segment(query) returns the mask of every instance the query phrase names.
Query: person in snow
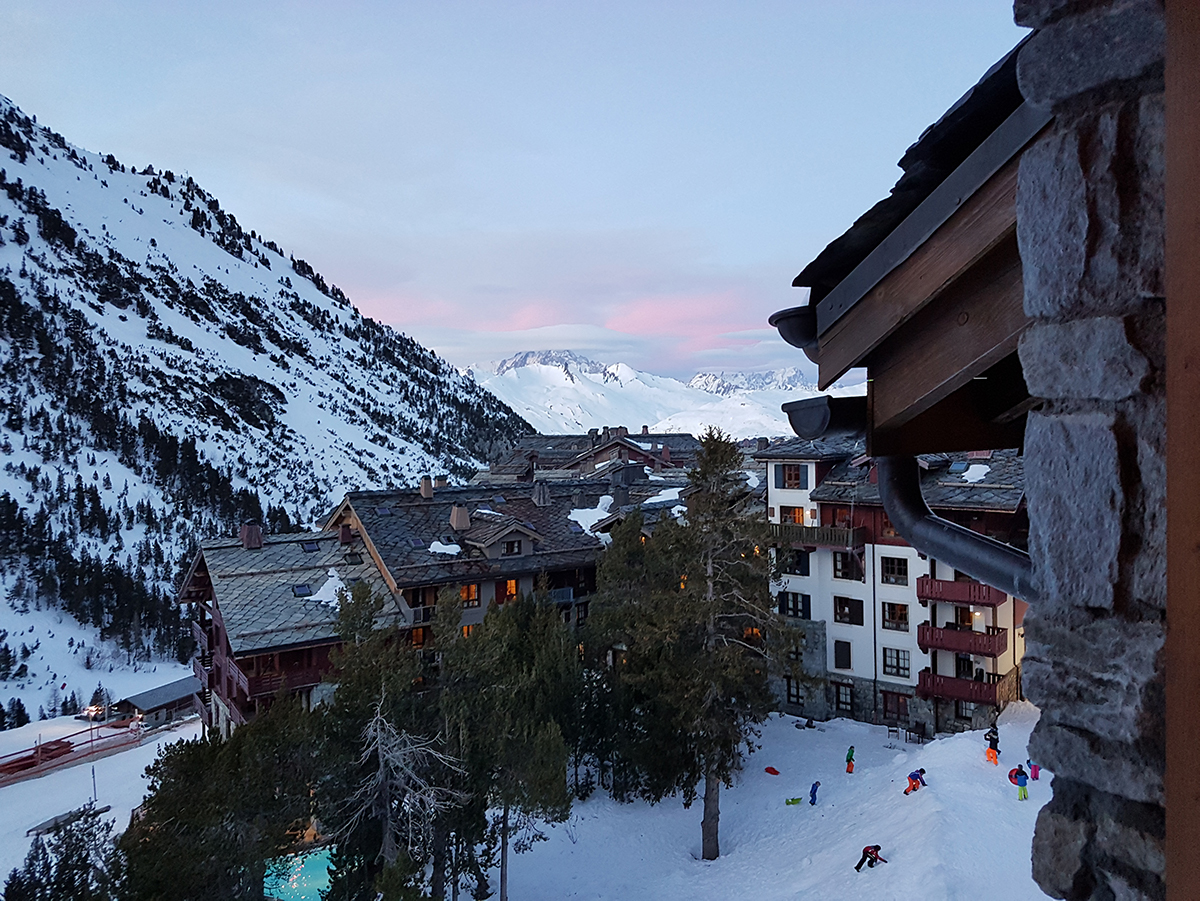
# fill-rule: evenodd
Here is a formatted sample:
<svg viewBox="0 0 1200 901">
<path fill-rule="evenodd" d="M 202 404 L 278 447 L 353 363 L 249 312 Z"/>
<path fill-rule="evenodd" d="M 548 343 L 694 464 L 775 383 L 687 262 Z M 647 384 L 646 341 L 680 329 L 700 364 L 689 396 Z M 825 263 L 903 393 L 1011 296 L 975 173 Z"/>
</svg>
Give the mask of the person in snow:
<svg viewBox="0 0 1200 901">
<path fill-rule="evenodd" d="M 853 773 L 854 769 L 854 747 L 852 744 L 848 750 L 846 757 L 846 773 Z"/>
<path fill-rule="evenodd" d="M 988 762 L 998 766 L 998 756 L 999 752 L 998 741 L 998 731 L 994 725 L 985 734 L 985 738 L 988 742 L 988 748 L 986 754 Z"/>
<path fill-rule="evenodd" d="M 1029 768 L 1030 778 L 1034 781 L 1038 781 L 1040 773 L 1040 766 L 1029 759 L 1028 758 L 1026 764 Z"/>
<path fill-rule="evenodd" d="M 810 804 L 815 806 L 816 802 L 817 792 L 819 787 L 821 783 L 819 781 L 815 781 L 811 787 L 810 792 Z"/>
<path fill-rule="evenodd" d="M 926 771 L 923 767 L 908 774 L 908 786 L 904 792 L 905 796 L 917 790 L 922 786 L 927 785 L 923 777 Z"/>
<path fill-rule="evenodd" d="M 881 845 L 871 845 L 864 848 L 859 862 L 855 867 L 856 872 L 860 872 L 864 862 L 870 868 L 874 867 L 876 862 L 886 863 L 889 862 L 878 854 L 881 849 Z"/>
<path fill-rule="evenodd" d="M 1018 765 L 1015 772 L 1015 777 L 1018 788 L 1018 800 L 1028 800 L 1028 795 L 1027 785 L 1028 779 L 1028 774 L 1021 765 Z"/>
</svg>

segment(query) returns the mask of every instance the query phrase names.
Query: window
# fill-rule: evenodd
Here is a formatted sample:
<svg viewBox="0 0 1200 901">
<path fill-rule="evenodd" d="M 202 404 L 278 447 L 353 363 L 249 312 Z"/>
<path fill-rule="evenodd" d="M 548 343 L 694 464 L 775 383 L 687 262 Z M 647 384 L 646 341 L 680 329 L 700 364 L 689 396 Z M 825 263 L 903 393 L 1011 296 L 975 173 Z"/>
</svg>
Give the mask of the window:
<svg viewBox="0 0 1200 901">
<path fill-rule="evenodd" d="M 459 592 L 464 608 L 472 608 L 480 606 L 479 593 L 479 584 L 468 584 L 460 586 Z"/>
<path fill-rule="evenodd" d="M 909 631 L 909 609 L 907 604 L 883 603 L 883 620 L 882 625 L 884 629 L 907 632 Z"/>
<path fill-rule="evenodd" d="M 888 648 L 884 647 L 883 651 L 884 671 L 885 675 L 907 678 L 910 676 L 910 650 Z"/>
<path fill-rule="evenodd" d="M 865 581 L 865 576 L 856 555 L 848 551 L 833 551 L 833 557 L 834 579 Z"/>
<path fill-rule="evenodd" d="M 900 585 L 908 585 L 908 558 L 903 558 L 883 556 L 881 560 L 881 580 L 883 584 Z"/>
<path fill-rule="evenodd" d="M 360 553 L 347 553 L 344 558 L 346 564 L 351 565 L 360 565 L 364 561 Z"/>
<path fill-rule="evenodd" d="M 804 508 L 789 506 L 780 506 L 780 521 L 786 523 L 803 524 L 804 520 Z"/>
<path fill-rule="evenodd" d="M 410 633 L 412 645 L 416 648 L 421 648 L 424 646 L 426 637 L 426 629 L 423 627 L 412 628 Z"/>
<path fill-rule="evenodd" d="M 382 516 L 392 516 L 392 509 L 387 506 L 377 506 L 376 511 L 377 515 Z"/>
<path fill-rule="evenodd" d="M 955 718 L 970 721 L 973 717 L 975 709 L 975 704 L 970 702 L 962 701 L 955 701 Z"/>
<path fill-rule="evenodd" d="M 801 705 L 803 701 L 799 683 L 790 676 L 784 675 L 786 691 L 786 699 L 788 704 L 797 705 Z"/>
<path fill-rule="evenodd" d="M 954 625 L 961 629 L 973 629 L 973 614 L 969 607 L 956 605 L 954 608 Z"/>
<path fill-rule="evenodd" d="M 780 613 L 785 616 L 807 620 L 811 618 L 811 595 L 793 592 L 782 592 L 778 595 Z"/>
<path fill-rule="evenodd" d="M 975 669 L 972 657 L 968 654 L 957 654 L 955 659 L 956 667 L 956 677 L 962 679 L 972 679 L 975 673 Z M 982 668 L 978 672 L 983 673 Z"/>
<path fill-rule="evenodd" d="M 886 721 L 904 721 L 908 719 L 908 696 L 900 693 L 884 691 L 882 695 L 883 705 L 883 716 Z"/>
<path fill-rule="evenodd" d="M 781 569 L 786 573 L 805 576 L 810 576 L 810 552 L 803 550 L 782 550 Z"/>
<path fill-rule="evenodd" d="M 502 556 L 515 556 L 522 554 L 522 542 L 520 539 L 504 540 L 502 552 Z"/>
<path fill-rule="evenodd" d="M 319 550 L 319 545 L 317 541 L 305 541 L 301 543 L 301 547 L 304 552 L 309 553 L 315 552 Z"/>
<path fill-rule="evenodd" d="M 852 669 L 851 656 L 851 643 L 848 641 L 839 641 L 834 642 L 835 669 Z"/>
<path fill-rule="evenodd" d="M 896 537 L 896 532 L 894 527 L 887 515 L 883 512 L 882 516 L 881 533 L 883 537 L 892 538 Z"/>
<path fill-rule="evenodd" d="M 576 624 L 583 624 L 587 619 L 589 606 L 587 601 L 576 604 Z"/>
<path fill-rule="evenodd" d="M 808 489 L 808 468 L 807 464 L 790 463 L 777 465 L 777 476 L 782 482 L 778 487 L 789 489 Z"/>
<path fill-rule="evenodd" d="M 312 595 L 313 591 L 308 583 L 302 583 L 293 586 L 293 593 L 295 597 L 306 597 Z"/>
<path fill-rule="evenodd" d="M 462 637 L 469 637 L 476 627 L 476 624 L 469 624 L 461 626 Z"/>
<path fill-rule="evenodd" d="M 518 593 L 518 581 L 514 579 L 498 580 L 495 586 L 495 599 L 499 605 L 516 598 Z"/>
<path fill-rule="evenodd" d="M 863 625 L 864 620 L 863 607 L 863 600 L 836 596 L 834 596 L 834 622 L 856 625 Z"/>
<path fill-rule="evenodd" d="M 841 714 L 852 715 L 852 702 L 853 690 L 851 685 L 846 684 L 834 683 L 835 697 L 835 708 L 837 713 Z"/>
</svg>

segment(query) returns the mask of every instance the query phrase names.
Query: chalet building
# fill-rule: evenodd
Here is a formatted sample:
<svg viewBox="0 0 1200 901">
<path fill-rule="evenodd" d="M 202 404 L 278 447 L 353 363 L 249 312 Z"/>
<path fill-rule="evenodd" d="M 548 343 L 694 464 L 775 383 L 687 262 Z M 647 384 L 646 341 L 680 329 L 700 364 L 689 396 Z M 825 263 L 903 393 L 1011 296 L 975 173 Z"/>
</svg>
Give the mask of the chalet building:
<svg viewBox="0 0 1200 901">
<path fill-rule="evenodd" d="M 1003 706 L 1020 696 L 1020 664 L 1024 651 L 1024 601 L 977 582 L 917 550 L 897 534 L 882 508 L 875 471 L 860 442 L 792 440 L 781 442 L 758 455 L 768 466 L 768 517 L 779 544 L 781 576 L 777 589 L 780 612 L 804 631 L 803 669 L 813 682 L 784 679 L 782 699 L 790 712 L 822 719 L 838 715 L 891 724 L 927 735 L 989 725 Z M 924 495 L 941 515 L 979 533 L 1023 544 L 1026 532 L 1021 461 L 1015 451 L 922 456 Z M 808 525 L 798 523 L 801 502 Z"/>
<path fill-rule="evenodd" d="M 386 600 L 381 617 L 404 628 L 414 646 L 425 646 L 441 589 L 457 590 L 464 606 L 460 626 L 468 631 L 481 622 L 489 606 L 532 591 L 542 578 L 567 621 L 578 623 L 586 619 L 601 542 L 571 516 L 576 509 L 591 514 L 589 521 L 601 517 L 611 501 L 608 484 L 582 480 L 487 486 L 448 487 L 426 477 L 416 490 L 348 493 L 319 532 L 265 536 L 256 524 L 245 525 L 238 539 L 205 541 L 184 582 L 179 601 L 194 605 L 193 629 L 199 648 L 194 664 L 208 721 L 224 734 L 251 719 L 284 685 L 313 705 L 329 690 L 321 681 L 330 669 L 330 651 L 337 647 L 338 592 L 363 581 Z M 641 493 L 648 496 L 661 490 L 652 482 Z"/>
<path fill-rule="evenodd" d="M 656 473 L 686 472 L 694 463 L 700 442 L 692 435 L 683 433 L 650 433 L 648 426 L 642 426 L 640 434 L 632 434 L 624 427 L 592 429 L 585 435 L 533 435 L 522 438 L 502 456 L 474 478 L 475 483 L 531 482 L 535 479 L 574 479 L 606 476 L 611 468 L 621 466 L 645 467 Z"/>
<path fill-rule="evenodd" d="M 143 728 L 150 728 L 201 712 L 200 693 L 203 687 L 199 679 L 194 676 L 187 677 L 122 699 L 115 704 L 118 712 L 127 717 L 140 717 Z"/>
</svg>

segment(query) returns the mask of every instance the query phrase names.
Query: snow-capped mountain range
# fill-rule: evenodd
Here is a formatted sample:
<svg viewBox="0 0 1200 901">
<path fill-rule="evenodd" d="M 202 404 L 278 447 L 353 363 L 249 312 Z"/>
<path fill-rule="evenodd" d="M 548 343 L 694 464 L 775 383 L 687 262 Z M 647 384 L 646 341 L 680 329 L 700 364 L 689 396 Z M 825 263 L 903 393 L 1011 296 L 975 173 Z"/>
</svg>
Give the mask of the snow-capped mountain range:
<svg viewBox="0 0 1200 901">
<path fill-rule="evenodd" d="M 523 352 L 501 361 L 474 365 L 466 371 L 543 433 L 571 433 L 608 425 L 624 425 L 634 429 L 646 424 L 654 432 L 699 432 L 711 424 L 738 438 L 790 435 L 789 423 L 780 408 L 783 403 L 818 394 L 815 386 L 796 368 L 757 373 L 699 373 L 687 382 L 635 370 L 624 363 L 603 364 L 566 350 Z M 863 386 L 853 386 L 834 393 L 860 394 Z"/>
<path fill-rule="evenodd" d="M 198 538 L 231 533 L 244 518 L 264 515 L 269 530 L 320 520 L 347 489 L 411 485 L 424 473 L 468 474 L 529 424 L 426 347 L 358 313 L 342 291 L 272 241 L 244 227 L 192 178 L 147 166 L 143 170 L 74 146 L 0 96 L 0 536 L 0 647 L 22 631 L 6 618 L 10 609 L 54 602 L 117 640 L 134 656 L 185 651 L 188 636 L 170 602 L 173 579 Z"/>
</svg>

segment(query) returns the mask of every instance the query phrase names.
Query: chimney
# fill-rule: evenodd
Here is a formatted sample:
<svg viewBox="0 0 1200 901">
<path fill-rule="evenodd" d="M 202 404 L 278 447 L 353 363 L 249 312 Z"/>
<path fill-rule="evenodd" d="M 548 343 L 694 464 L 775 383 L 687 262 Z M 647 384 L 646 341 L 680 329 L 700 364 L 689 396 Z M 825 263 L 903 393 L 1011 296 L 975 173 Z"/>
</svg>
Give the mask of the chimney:
<svg viewBox="0 0 1200 901">
<path fill-rule="evenodd" d="M 341 545 L 345 545 L 349 544 L 353 541 L 353 537 L 351 525 L 348 523 L 341 523 L 339 530 L 339 541 Z"/>
<path fill-rule="evenodd" d="M 576 489 L 573 493 L 571 503 L 573 509 L 583 509 L 586 502 L 584 492 L 580 489 Z"/>
<path fill-rule="evenodd" d="M 251 520 L 243 524 L 240 531 L 240 536 L 241 543 L 244 549 L 261 549 L 263 546 L 263 536 L 260 524 L 257 521 Z"/>
<path fill-rule="evenodd" d="M 611 438 L 611 430 L 609 426 L 605 426 L 603 429 L 602 438 L 603 442 L 607 443 Z"/>
<path fill-rule="evenodd" d="M 441 474 L 434 477 L 434 488 L 446 488 L 448 485 L 448 474 Z"/>
<path fill-rule="evenodd" d="M 598 440 L 598 436 L 599 432 L 597 428 L 593 428 L 588 430 L 588 437 L 590 441 L 591 446 L 595 446 Z"/>
<path fill-rule="evenodd" d="M 431 477 L 427 475 L 421 477 L 420 484 L 420 494 L 422 498 L 430 499 L 434 496 L 433 483 Z"/>
<path fill-rule="evenodd" d="M 669 446 L 664 442 L 662 447 L 662 451 L 661 458 L 664 463 L 671 463 L 671 456 Z"/>
<path fill-rule="evenodd" d="M 641 434 L 644 436 L 649 435 L 649 430 L 648 425 L 643 424 L 641 428 Z"/>
<path fill-rule="evenodd" d="M 616 437 L 626 437 L 628 434 L 628 428 L 623 426 L 618 426 L 615 430 Z"/>
<path fill-rule="evenodd" d="M 756 443 L 757 452 L 765 451 L 769 445 L 769 439 L 765 437 L 758 437 Z"/>
<path fill-rule="evenodd" d="M 531 498 L 536 507 L 548 507 L 551 503 L 551 493 L 548 483 L 543 480 L 534 482 Z"/>
<path fill-rule="evenodd" d="M 452 506 L 450 514 L 450 525 L 453 530 L 460 532 L 471 529 L 471 522 L 467 508 L 456 504 Z"/>
<path fill-rule="evenodd" d="M 613 499 L 613 509 L 619 508 L 630 503 L 630 495 L 629 488 L 624 485 L 612 486 L 611 492 Z"/>
</svg>

